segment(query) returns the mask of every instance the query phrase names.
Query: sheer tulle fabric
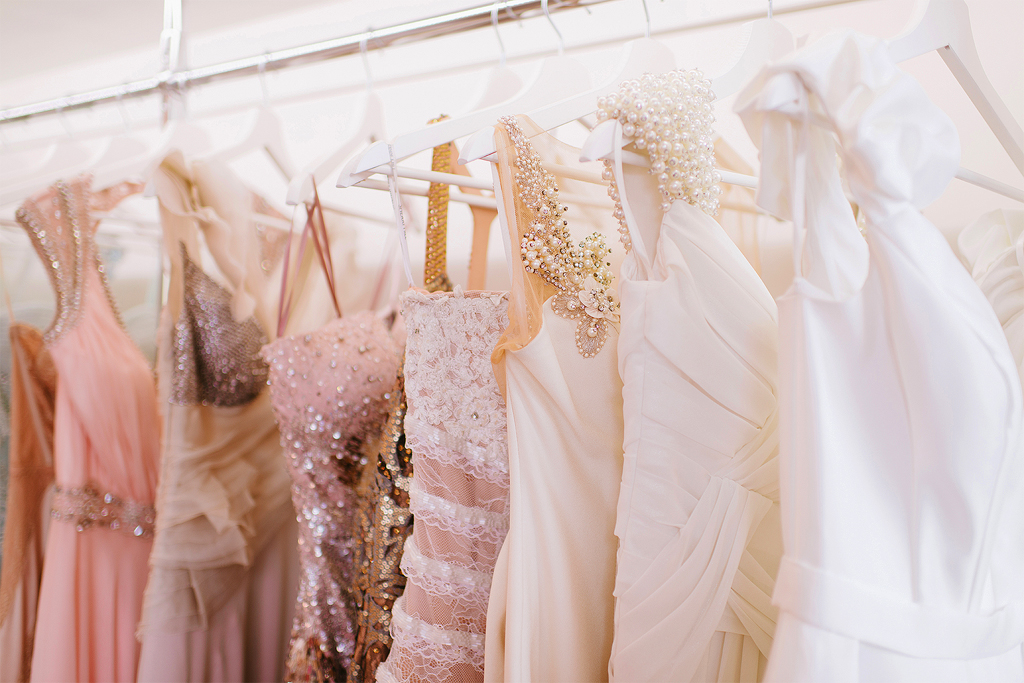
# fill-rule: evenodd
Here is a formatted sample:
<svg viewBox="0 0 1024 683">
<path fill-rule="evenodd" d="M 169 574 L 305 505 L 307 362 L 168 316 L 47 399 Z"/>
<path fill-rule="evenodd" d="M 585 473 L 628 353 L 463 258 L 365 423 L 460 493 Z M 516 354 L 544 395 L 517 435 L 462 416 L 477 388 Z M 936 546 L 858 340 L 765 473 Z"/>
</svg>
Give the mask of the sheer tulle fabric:
<svg viewBox="0 0 1024 683">
<path fill-rule="evenodd" d="M 389 657 L 378 670 L 377 681 L 479 681 L 483 679 L 484 645 L 488 598 L 495 561 L 508 528 L 508 469 L 504 403 L 493 376 L 489 355 L 507 322 L 507 295 L 493 292 L 463 292 L 458 287 L 454 293 L 410 290 L 401 297 L 408 334 L 405 369 L 408 410 L 405 422 L 406 442 L 412 451 L 415 470 L 410 495 L 415 523 L 402 557 L 402 571 L 409 578 L 404 594 L 395 604 L 392 625 L 395 641 Z"/>
<path fill-rule="evenodd" d="M 777 329 L 775 302 L 739 250 L 715 221 L 690 204 L 676 201 L 662 220 L 653 263 L 640 268 L 636 249 L 623 264 L 620 287 L 622 326 L 618 349 L 625 415 L 625 461 L 616 522 L 618 539 L 615 640 L 609 668 L 612 681 L 757 681 L 766 664 L 776 617 L 770 599 L 782 547 L 778 515 L 776 375 Z"/>
<path fill-rule="evenodd" d="M 846 683 L 881 680 L 1024 681 L 1024 544 L 1024 407 L 1018 370 L 992 306 L 920 209 L 940 195 L 958 167 L 959 144 L 955 126 L 929 99 L 919 84 L 893 64 L 884 41 L 841 30 L 765 69 L 738 97 L 736 107 L 761 155 L 759 204 L 777 216 L 792 217 L 796 230 L 794 287 L 780 299 L 780 480 L 785 546 L 773 598 L 780 612 L 765 681 L 825 680 Z M 837 151 L 852 195 L 866 218 L 863 237 L 850 210 L 837 167 Z M 828 121 L 832 130 L 820 128 L 813 121 Z"/>
<path fill-rule="evenodd" d="M 170 262 L 168 294 L 158 329 L 158 375 L 164 430 L 157 526 L 140 632 L 142 647 L 139 681 L 273 681 L 282 678 L 297 581 L 295 552 L 281 552 L 281 544 L 295 537 L 287 473 L 263 372 L 239 383 L 234 374 L 241 359 L 247 372 L 260 348 L 251 344 L 247 360 L 228 341 L 247 325 L 266 332 L 276 304 L 276 291 L 260 266 L 261 243 L 252 221 L 253 196 L 223 164 L 200 162 L 187 165 L 178 153 L 162 163 L 154 178 L 160 200 L 165 252 Z M 190 330 L 189 307 L 196 308 L 215 323 L 210 339 L 189 338 L 183 347 L 180 334 Z M 210 388 L 227 386 L 231 380 L 238 384 L 236 395 L 211 393 Z M 233 310 L 223 310 L 228 297 Z M 187 372 L 197 366 L 206 372 Z"/>
<path fill-rule="evenodd" d="M 57 319 L 45 336 L 60 381 L 57 387 L 54 432 L 54 460 L 56 484 L 71 489 L 90 485 L 121 499 L 144 505 L 153 505 L 158 474 L 160 427 L 154 382 L 148 363 L 121 327 L 101 279 L 90 212 L 90 180 L 86 176 L 27 201 L 19 215 L 44 263 L 50 266 L 58 299 Z M 32 681 L 133 681 L 136 677 L 139 649 L 134 632 L 139 619 L 152 541 L 124 529 L 114 530 L 97 525 L 78 532 L 75 523 L 55 519 L 50 525 L 37 617 L 36 642 L 60 643 L 59 647 L 36 647 L 32 663 Z"/>
</svg>

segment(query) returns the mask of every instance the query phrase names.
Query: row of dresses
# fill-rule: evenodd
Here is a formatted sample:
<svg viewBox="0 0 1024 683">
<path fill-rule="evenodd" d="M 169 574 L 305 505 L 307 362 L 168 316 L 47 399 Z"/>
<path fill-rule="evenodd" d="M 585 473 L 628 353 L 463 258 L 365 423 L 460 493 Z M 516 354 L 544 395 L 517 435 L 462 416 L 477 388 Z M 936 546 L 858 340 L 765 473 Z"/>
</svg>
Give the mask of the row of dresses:
<svg viewBox="0 0 1024 683">
<path fill-rule="evenodd" d="M 1024 681 L 1024 236 L 1018 214 L 986 215 L 959 238 L 970 273 L 919 210 L 942 192 L 959 163 L 957 131 L 912 79 L 893 65 L 882 42 L 847 31 L 833 34 L 762 71 L 738 97 L 735 106 L 762 156 L 757 206 L 793 223 L 785 268 L 713 219 L 718 203 L 709 87 L 696 71 L 643 76 L 597 104 L 630 151 L 648 156 L 653 173 L 624 166 L 618 150 L 606 162 L 579 162 L 580 153 L 522 116 L 502 118 L 495 128 L 494 188 L 512 284 L 506 293 L 453 288 L 445 270 L 445 186 L 429 189 L 426 282 L 380 313 L 352 304 L 337 281 L 337 235 L 315 198 L 301 234 L 282 238 L 257 226 L 266 208 L 222 166 L 170 156 L 154 176 L 170 267 L 155 381 L 104 292 L 90 214 L 133 188 L 93 193 L 86 178 L 67 183 L 26 203 L 19 215 L 54 279 L 59 315 L 43 336 L 16 329 L 17 414 L 11 495 L 0 594 L 0 643 L 23 647 L 18 677 L 36 680 L 544 681 Z M 582 178 L 607 180 L 612 211 L 582 200 L 606 189 Z M 434 170 L 454 171 L 450 144 L 434 150 Z M 791 269 L 784 292 L 762 276 Z M 53 477 L 53 502 L 39 502 Z M 473 215 L 485 231 L 493 215 Z"/>
</svg>

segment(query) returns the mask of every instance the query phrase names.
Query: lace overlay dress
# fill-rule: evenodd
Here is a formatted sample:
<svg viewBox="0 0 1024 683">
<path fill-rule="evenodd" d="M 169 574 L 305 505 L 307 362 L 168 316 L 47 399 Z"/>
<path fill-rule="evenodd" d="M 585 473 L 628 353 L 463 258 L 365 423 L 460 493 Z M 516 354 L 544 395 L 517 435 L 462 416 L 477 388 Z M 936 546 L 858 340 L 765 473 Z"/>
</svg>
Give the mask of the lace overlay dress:
<svg viewBox="0 0 1024 683">
<path fill-rule="evenodd" d="M 401 566 L 409 582 L 394 608 L 393 627 L 395 641 L 391 654 L 378 671 L 377 681 L 482 681 L 487 607 L 495 561 L 508 528 L 508 467 L 504 402 L 493 375 L 489 356 L 507 322 L 507 294 L 492 292 L 462 292 L 458 287 L 454 293 L 409 290 L 401 297 L 408 334 L 405 369 L 408 410 L 405 423 L 407 444 L 414 454 L 415 470 L 411 491 L 411 506 L 415 521 L 413 535 L 406 544 Z"/>
</svg>

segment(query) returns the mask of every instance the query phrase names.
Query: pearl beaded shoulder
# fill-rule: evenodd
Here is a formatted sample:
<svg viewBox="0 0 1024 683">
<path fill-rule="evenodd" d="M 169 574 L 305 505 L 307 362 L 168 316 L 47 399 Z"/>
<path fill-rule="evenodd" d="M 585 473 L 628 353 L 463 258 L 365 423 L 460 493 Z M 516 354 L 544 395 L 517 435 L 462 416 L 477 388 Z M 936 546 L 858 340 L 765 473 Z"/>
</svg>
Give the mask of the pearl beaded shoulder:
<svg viewBox="0 0 1024 683">
<path fill-rule="evenodd" d="M 678 70 L 659 75 L 645 74 L 640 79 L 625 81 L 616 93 L 598 99 L 598 121 L 617 119 L 622 125 L 624 134 L 638 150 L 646 151 L 651 161 L 650 173 L 657 176 L 662 201 L 660 205 L 662 212 L 668 212 L 675 199 L 682 199 L 713 216 L 718 214 L 721 177 L 715 166 L 712 125 L 714 118 L 711 102 L 715 99 L 709 82 L 699 70 Z M 610 183 L 609 193 L 616 205 L 615 215 L 619 222 L 620 239 L 628 252 L 632 246 L 610 160 L 606 160 L 602 177 Z"/>
<path fill-rule="evenodd" d="M 503 116 L 498 121 L 508 132 L 516 152 L 514 177 L 518 190 L 518 199 L 525 207 L 531 219 L 520 240 L 522 262 L 526 272 L 534 274 L 559 290 L 552 299 L 552 310 L 561 317 L 579 321 L 576 332 L 576 342 L 580 353 L 586 357 L 593 357 L 602 349 L 610 330 L 618 321 L 618 306 L 614 300 L 615 291 L 610 288 L 613 277 L 607 259 L 611 252 L 601 234 L 596 232 L 574 245 L 564 215 L 568 208 L 560 203 L 555 177 L 543 167 L 540 157 L 514 116 Z"/>
</svg>

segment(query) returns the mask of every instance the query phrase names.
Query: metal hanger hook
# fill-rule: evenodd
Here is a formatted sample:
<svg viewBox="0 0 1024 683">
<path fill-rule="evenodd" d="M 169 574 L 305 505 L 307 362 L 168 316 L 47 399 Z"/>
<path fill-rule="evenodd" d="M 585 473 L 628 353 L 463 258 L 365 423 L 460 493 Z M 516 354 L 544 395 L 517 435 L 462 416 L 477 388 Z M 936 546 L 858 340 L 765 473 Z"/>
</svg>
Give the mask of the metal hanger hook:
<svg viewBox="0 0 1024 683">
<path fill-rule="evenodd" d="M 549 4 L 548 0 L 542 0 L 542 9 L 545 16 L 552 28 L 555 32 L 558 40 L 558 55 L 563 55 L 564 51 L 564 38 L 556 25 L 553 21 L 549 11 Z"/>
<path fill-rule="evenodd" d="M 127 92 L 127 86 L 123 86 L 116 98 L 116 103 L 121 116 L 125 131 L 128 132 L 131 130 L 131 125 L 126 106 L 124 103 L 124 96 Z"/>
<path fill-rule="evenodd" d="M 369 63 L 368 54 L 368 42 L 373 34 L 373 29 L 369 26 L 360 41 L 360 52 L 364 67 L 366 78 L 367 91 L 373 91 L 373 78 Z"/>
<path fill-rule="evenodd" d="M 495 0 L 495 1 L 491 9 L 491 22 L 496 35 L 500 50 L 500 59 L 499 66 L 504 67 L 506 64 L 506 51 L 498 26 L 498 10 L 502 0 Z"/>
<path fill-rule="evenodd" d="M 266 67 L 270 60 L 270 54 L 268 50 L 265 54 L 258 66 L 258 76 L 263 98 L 263 103 L 265 106 L 269 106 L 270 102 L 269 92 L 266 80 Z"/>
<path fill-rule="evenodd" d="M 647 3 L 647 0 L 641 0 L 643 8 L 645 19 L 645 38 L 649 39 L 651 36 L 651 20 Z"/>
<path fill-rule="evenodd" d="M 74 133 L 70 127 L 64 114 L 65 104 L 61 104 L 56 109 L 57 117 L 69 138 L 75 138 Z"/>
</svg>

